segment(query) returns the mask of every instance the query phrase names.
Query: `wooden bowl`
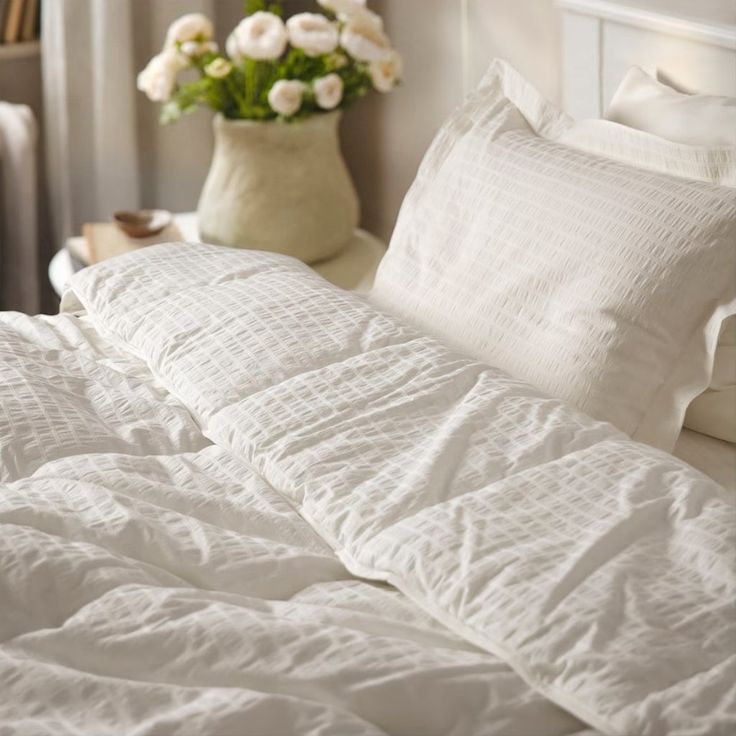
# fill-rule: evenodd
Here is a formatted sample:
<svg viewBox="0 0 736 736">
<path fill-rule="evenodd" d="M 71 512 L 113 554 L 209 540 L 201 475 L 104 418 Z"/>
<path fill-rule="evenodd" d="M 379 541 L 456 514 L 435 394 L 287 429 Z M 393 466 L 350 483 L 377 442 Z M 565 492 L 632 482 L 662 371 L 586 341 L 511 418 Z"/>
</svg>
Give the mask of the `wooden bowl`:
<svg viewBox="0 0 736 736">
<path fill-rule="evenodd" d="M 171 213 L 165 210 L 141 210 L 137 211 L 118 211 L 113 214 L 113 219 L 116 225 L 127 235 L 132 238 L 144 238 L 151 237 L 159 233 L 172 222 L 172 217 Z"/>
</svg>

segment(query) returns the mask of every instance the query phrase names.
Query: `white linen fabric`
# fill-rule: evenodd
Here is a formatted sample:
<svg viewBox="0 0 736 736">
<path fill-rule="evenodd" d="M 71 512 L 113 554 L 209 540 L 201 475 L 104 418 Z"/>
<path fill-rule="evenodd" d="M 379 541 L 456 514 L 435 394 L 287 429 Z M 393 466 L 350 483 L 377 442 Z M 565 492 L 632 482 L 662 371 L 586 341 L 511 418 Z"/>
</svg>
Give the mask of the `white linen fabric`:
<svg viewBox="0 0 736 736">
<path fill-rule="evenodd" d="M 637 439 L 671 451 L 679 432 L 687 405 L 708 386 L 719 329 L 724 316 L 736 310 L 736 191 L 645 170 L 604 158 L 615 143 L 556 110 L 505 63 L 495 62 L 478 89 L 444 126 L 433 143 L 404 202 L 387 256 L 382 261 L 371 296 L 374 301 L 471 352 L 476 356 L 616 426 Z"/>
<path fill-rule="evenodd" d="M 674 455 L 688 463 L 713 479 L 730 492 L 736 497 L 736 445 L 686 428 L 681 433 L 673 451 Z"/>
<path fill-rule="evenodd" d="M 673 457 L 628 440 L 621 432 L 439 343 L 356 297 L 329 286 L 306 267 L 283 257 L 200 246 L 155 246 L 78 273 L 63 308 L 85 310 L 99 331 L 124 353 L 118 361 L 144 361 L 155 377 L 151 391 L 167 391 L 161 411 L 180 411 L 181 440 L 172 441 L 159 419 L 148 428 L 155 458 L 97 454 L 59 457 L 48 417 L 29 384 L 34 364 L 9 354 L 20 375 L 2 389 L 23 398 L 32 421 L 8 441 L 24 448 L 35 434 L 49 438 L 24 467 L 16 469 L 0 495 L 11 563 L 0 565 L 0 587 L 9 594 L 12 628 L 0 650 L 12 690 L 0 714 L 13 727 L 50 712 L 44 697 L 55 692 L 49 723 L 108 724 L 118 718 L 133 731 L 216 732 L 222 730 L 269 733 L 571 733 L 585 728 L 563 710 L 607 734 L 727 735 L 736 728 L 734 507 L 723 489 Z M 148 413 L 134 375 L 118 382 L 137 411 L 126 411 L 122 396 L 115 401 L 124 417 Z M 100 431 L 124 443 L 127 427 L 108 418 Z M 84 389 L 65 398 L 94 396 L 100 380 L 88 375 Z M 337 564 L 333 551 L 351 574 L 390 584 L 402 592 L 356 580 Z M 59 598 L 51 608 L 37 606 L 52 585 Z M 200 448 L 196 428 L 215 445 Z M 108 706 L 111 675 L 119 694 Z M 107 705 L 84 709 L 86 697 Z"/>
<path fill-rule="evenodd" d="M 736 317 L 731 316 L 724 321 L 714 358 L 713 376 L 709 387 L 689 405 L 685 418 L 685 426 L 697 431 L 736 444 Z"/>
<path fill-rule="evenodd" d="M 649 132 L 668 140 L 695 146 L 736 146 L 736 98 L 699 94 L 693 95 L 680 92 L 652 77 L 639 67 L 634 66 L 629 69 L 614 94 L 605 114 L 605 118 L 636 129 Z"/>
<path fill-rule="evenodd" d="M 615 93 L 605 117 L 626 126 L 660 136 L 670 141 L 689 143 L 702 148 L 722 148 L 721 159 L 736 159 L 736 98 L 683 94 L 657 81 L 637 67 L 632 67 Z M 686 414 L 684 425 L 697 431 L 731 442 L 736 442 L 736 317 L 731 317 L 724 322 L 715 356 L 713 378 L 709 389 L 691 403 Z M 723 180 L 720 172 L 706 169 L 695 172 L 685 170 L 682 174 L 696 178 L 707 178 L 710 170 L 713 174 L 713 184 Z M 638 155 L 641 149 L 634 147 L 635 163 L 647 167 L 651 159 L 646 147 L 643 155 Z M 726 177 L 727 181 L 734 185 L 733 177 Z"/>
<path fill-rule="evenodd" d="M 34 318 L 5 312 L 0 319 L 0 732 L 5 736 L 84 734 L 256 734 L 260 736 L 397 733 L 458 736 L 487 733 L 591 734 L 581 722 L 534 691 L 505 663 L 448 631 L 394 588 L 354 578 L 287 501 L 246 462 L 205 438 L 188 410 L 153 377 L 144 363 L 97 332 L 87 317 Z"/>
</svg>

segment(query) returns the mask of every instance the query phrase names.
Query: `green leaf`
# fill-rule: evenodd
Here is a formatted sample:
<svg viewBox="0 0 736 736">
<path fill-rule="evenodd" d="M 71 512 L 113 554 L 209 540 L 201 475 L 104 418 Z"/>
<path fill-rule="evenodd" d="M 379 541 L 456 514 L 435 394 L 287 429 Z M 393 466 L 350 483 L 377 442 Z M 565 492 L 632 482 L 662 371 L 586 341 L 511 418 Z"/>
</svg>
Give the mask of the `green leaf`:
<svg viewBox="0 0 736 736">
<path fill-rule="evenodd" d="M 274 13 L 280 17 L 283 17 L 283 9 L 280 1 L 276 0 L 245 0 L 245 4 L 244 11 L 246 16 L 254 14 L 256 12 L 262 11 Z"/>
</svg>

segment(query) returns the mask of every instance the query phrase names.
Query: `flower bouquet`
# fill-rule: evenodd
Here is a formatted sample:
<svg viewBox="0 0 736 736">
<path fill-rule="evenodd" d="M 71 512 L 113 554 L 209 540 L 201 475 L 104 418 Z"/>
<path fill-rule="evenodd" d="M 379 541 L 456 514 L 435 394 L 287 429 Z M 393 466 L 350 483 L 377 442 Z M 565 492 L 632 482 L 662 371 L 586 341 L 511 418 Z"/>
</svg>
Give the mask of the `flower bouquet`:
<svg viewBox="0 0 736 736">
<path fill-rule="evenodd" d="M 359 220 L 359 202 L 339 149 L 338 128 L 341 110 L 374 89 L 385 93 L 393 89 L 401 77 L 402 63 L 384 31 L 382 19 L 366 7 L 366 0 L 317 0 L 322 13 L 297 13 L 284 22 L 281 4 L 272 0 L 248 0 L 245 17 L 228 37 L 223 55 L 215 42 L 212 22 L 201 14 L 187 14 L 170 25 L 163 49 L 138 76 L 138 87 L 153 101 L 162 102 L 161 122 L 170 123 L 201 106 L 214 109 L 215 148 L 212 164 L 198 204 L 200 238 L 212 243 L 280 252 L 311 262 L 331 257 L 348 243 Z M 179 77 L 186 69 L 191 71 L 183 82 Z"/>
<path fill-rule="evenodd" d="M 138 77 L 138 87 L 153 101 L 163 103 L 161 117 L 162 123 L 170 123 L 200 106 L 208 107 L 221 113 L 226 119 L 265 120 L 281 119 L 290 121 L 348 106 L 374 89 L 384 93 L 391 91 L 400 79 L 402 68 L 401 56 L 393 49 L 384 29 L 381 17 L 367 8 L 365 0 L 317 0 L 323 13 L 297 13 L 284 22 L 281 3 L 267 0 L 250 0 L 246 5 L 246 16 L 227 38 L 225 54 L 221 54 L 214 39 L 214 24 L 205 16 L 196 12 L 179 18 L 169 27 L 163 50 L 153 58 Z M 198 77 L 182 82 L 178 76 L 187 69 L 194 70 Z"/>
</svg>

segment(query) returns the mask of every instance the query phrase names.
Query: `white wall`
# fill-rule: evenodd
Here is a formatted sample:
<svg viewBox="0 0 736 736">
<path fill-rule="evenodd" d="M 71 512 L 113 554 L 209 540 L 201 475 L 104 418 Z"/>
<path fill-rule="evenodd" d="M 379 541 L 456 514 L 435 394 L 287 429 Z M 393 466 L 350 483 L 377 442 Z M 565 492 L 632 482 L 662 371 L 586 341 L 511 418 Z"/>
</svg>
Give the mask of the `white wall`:
<svg viewBox="0 0 736 736">
<path fill-rule="evenodd" d="M 388 96 L 372 95 L 347 112 L 342 129 L 343 149 L 360 195 L 363 209 L 363 226 L 388 240 L 402 199 L 437 128 L 463 97 L 462 0 L 369 0 L 369 5 L 384 15 L 387 30 L 405 59 L 405 84 Z M 504 56 L 555 102 L 559 100 L 560 40 L 558 17 L 553 0 L 467 0 L 468 77 L 465 84 L 475 84 L 493 57 Z M 159 128 L 156 107 L 139 95 L 137 111 L 144 204 L 177 210 L 194 209 L 208 167 L 212 148 L 209 113 L 199 112 L 172 126 Z M 136 64 L 140 69 L 160 45 L 167 25 L 178 14 L 170 0 L 135 0 Z M 243 0 L 191 0 L 192 10 L 210 4 L 222 41 L 241 16 Z M 287 13 L 316 7 L 314 0 L 286 0 Z"/>
<path fill-rule="evenodd" d="M 443 120 L 463 100 L 464 86 L 473 87 L 496 56 L 504 57 L 554 102 L 560 99 L 560 22 L 553 0 L 467 0 L 465 18 L 462 0 L 373 0 L 370 5 L 383 14 L 388 32 L 405 59 L 404 84 L 387 97 L 374 96 L 359 103 L 346 117 L 343 127 L 344 148 L 363 203 L 364 227 L 385 238 L 389 238 L 403 197 L 412 181 L 421 158 Z M 463 19 L 467 24 L 468 57 L 466 65 L 468 78 L 464 80 L 462 51 Z"/>
</svg>

